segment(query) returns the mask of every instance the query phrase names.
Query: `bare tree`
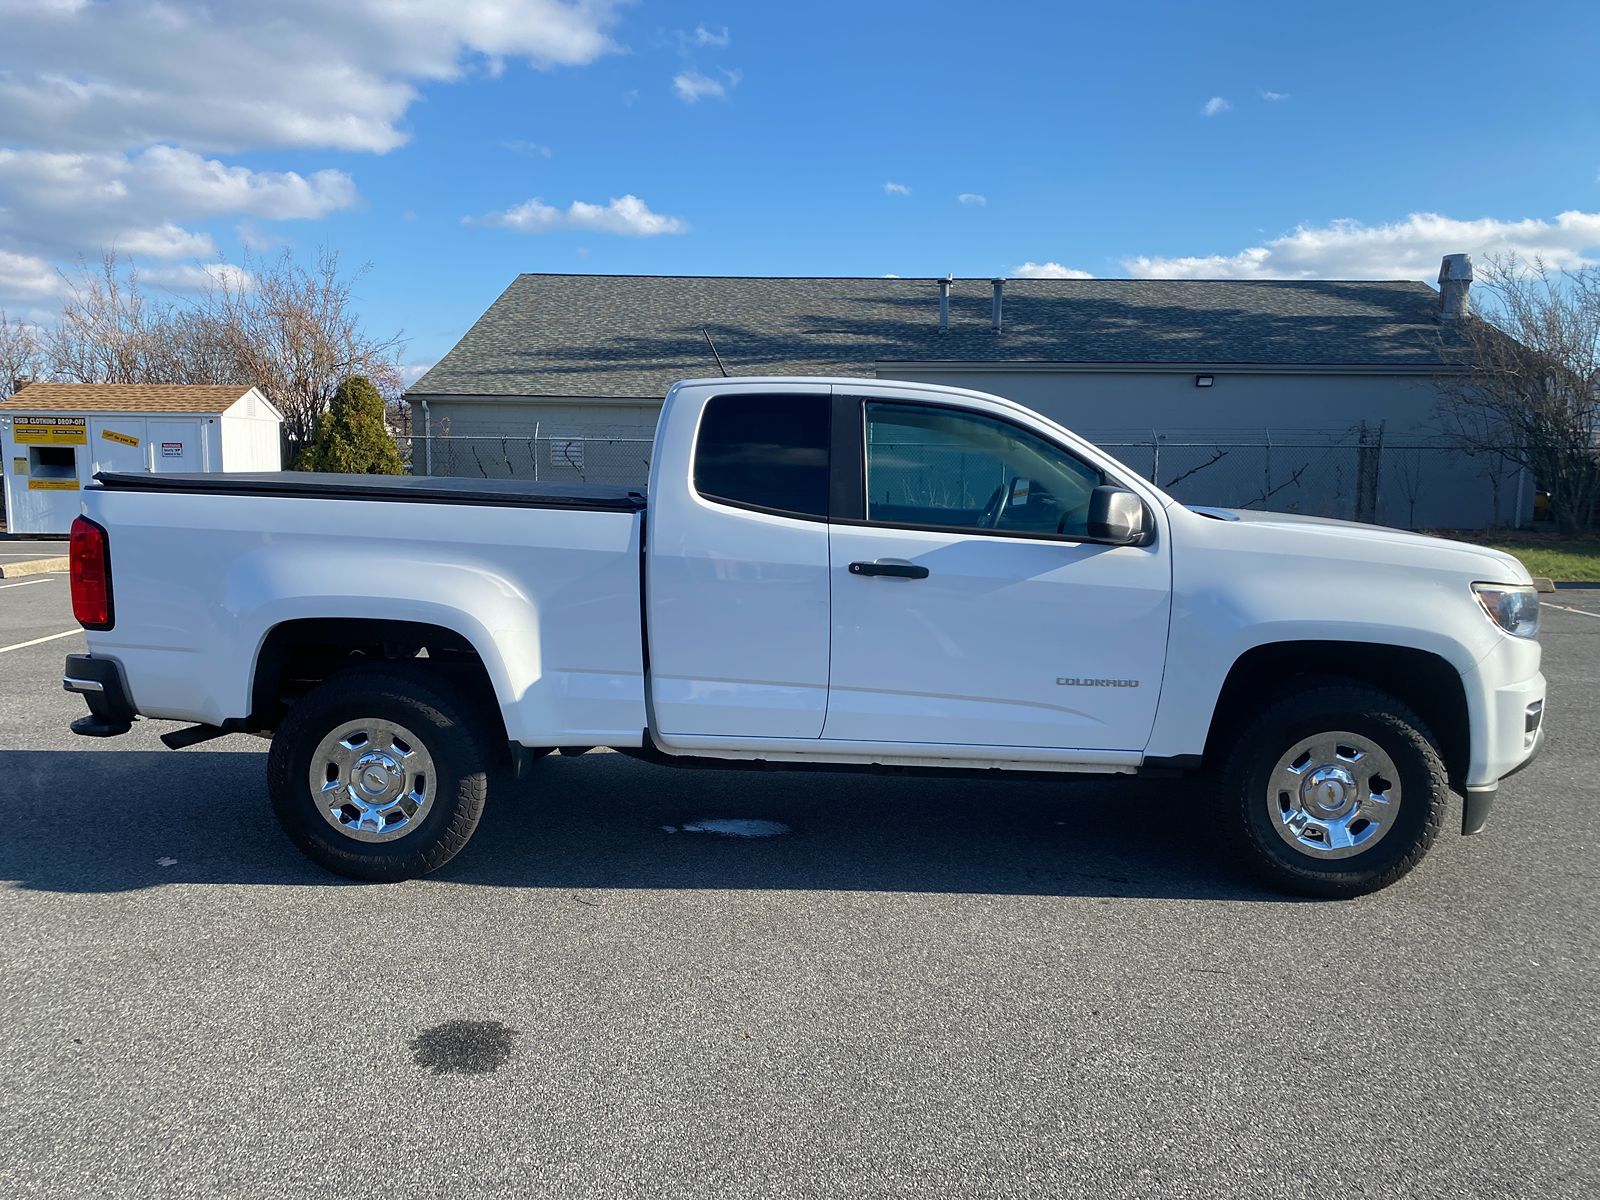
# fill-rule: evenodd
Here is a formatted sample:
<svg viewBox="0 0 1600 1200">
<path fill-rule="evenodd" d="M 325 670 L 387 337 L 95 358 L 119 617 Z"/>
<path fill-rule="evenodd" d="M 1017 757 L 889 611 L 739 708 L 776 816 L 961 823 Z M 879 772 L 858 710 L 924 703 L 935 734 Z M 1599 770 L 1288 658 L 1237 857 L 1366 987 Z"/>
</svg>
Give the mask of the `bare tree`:
<svg viewBox="0 0 1600 1200">
<path fill-rule="evenodd" d="M 135 268 L 110 251 L 94 266 L 84 263 L 66 277 L 67 291 L 57 322 L 25 344 L 16 327 L 0 325 L 0 369 L 10 366 L 11 346 L 31 345 L 32 375 L 85 383 L 235 383 L 256 385 L 283 414 L 291 458 L 314 439 L 316 425 L 344 378 L 366 375 L 388 399 L 400 395 L 399 335 L 381 339 L 367 334 L 355 307 L 354 287 L 365 272 L 341 273 L 338 252 L 324 248 L 306 265 L 287 252 L 271 260 L 248 259 L 240 268 L 220 262 L 209 274 L 210 281 L 197 295 L 165 298 L 148 294 Z M 8 382 L 20 369 L 6 371 Z"/>
<path fill-rule="evenodd" d="M 1440 349 L 1470 362 L 1470 372 L 1440 379 L 1439 418 L 1450 437 L 1469 454 L 1491 454 L 1528 471 L 1549 494 L 1552 514 L 1561 533 L 1578 533 L 1592 520 L 1600 489 L 1600 271 L 1593 267 L 1553 272 L 1535 258 L 1531 263 L 1511 255 L 1491 258 L 1478 273 L 1478 313 L 1443 327 Z"/>
<path fill-rule="evenodd" d="M 10 319 L 4 311 L 0 311 L 0 399 L 8 398 L 18 387 L 39 377 L 43 372 L 43 362 L 37 328 Z"/>
<path fill-rule="evenodd" d="M 1422 449 L 1418 447 L 1404 447 L 1392 452 L 1394 465 L 1393 476 L 1403 497 L 1406 501 L 1408 512 L 1406 525 L 1407 529 L 1417 529 L 1415 511 L 1426 483 L 1425 465 L 1422 459 Z"/>
<path fill-rule="evenodd" d="M 68 287 L 58 320 L 43 335 L 47 372 L 52 379 L 84 383 L 172 382 L 164 378 L 152 379 L 150 348 L 166 313 L 147 304 L 135 267 L 121 262 L 114 251 L 107 251 L 96 267 L 82 260 L 74 273 L 62 273 Z"/>
<path fill-rule="evenodd" d="M 1164 490 L 1170 492 L 1179 483 L 1207 469 L 1228 456 L 1231 452 L 1230 448 L 1213 447 L 1212 457 L 1206 461 L 1176 475 L 1161 485 Z"/>
<path fill-rule="evenodd" d="M 216 273 L 193 318 L 222 358 L 232 362 L 239 378 L 255 383 L 283 414 L 291 453 L 313 440 L 316 424 L 345 377 L 365 375 L 388 398 L 401 391 L 397 356 L 403 343 L 398 334 L 383 339 L 367 334 L 355 309 L 354 290 L 366 267 L 348 275 L 340 273 L 338 252 L 324 248 L 310 265 L 302 265 L 287 251 L 271 261 L 249 260 L 243 273 Z"/>
</svg>

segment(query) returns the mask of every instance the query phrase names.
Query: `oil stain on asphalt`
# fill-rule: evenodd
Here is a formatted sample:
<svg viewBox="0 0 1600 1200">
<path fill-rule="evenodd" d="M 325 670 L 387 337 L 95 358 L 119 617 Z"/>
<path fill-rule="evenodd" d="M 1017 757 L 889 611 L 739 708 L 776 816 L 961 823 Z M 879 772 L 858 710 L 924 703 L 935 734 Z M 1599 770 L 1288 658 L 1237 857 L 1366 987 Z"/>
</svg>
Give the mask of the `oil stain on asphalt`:
<svg viewBox="0 0 1600 1200">
<path fill-rule="evenodd" d="M 428 1028 L 410 1042 L 416 1064 L 438 1075 L 449 1073 L 488 1073 L 498 1070 L 509 1058 L 518 1032 L 495 1020 L 453 1020 Z"/>
</svg>

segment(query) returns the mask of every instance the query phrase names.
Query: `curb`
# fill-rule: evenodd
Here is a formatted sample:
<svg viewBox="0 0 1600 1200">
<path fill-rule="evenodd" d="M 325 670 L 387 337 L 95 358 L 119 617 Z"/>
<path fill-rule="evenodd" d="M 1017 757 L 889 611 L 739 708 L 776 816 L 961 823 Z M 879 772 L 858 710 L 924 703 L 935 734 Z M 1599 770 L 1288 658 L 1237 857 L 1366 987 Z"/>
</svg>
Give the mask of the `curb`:
<svg viewBox="0 0 1600 1200">
<path fill-rule="evenodd" d="M 0 565 L 0 578 L 12 578 L 58 572 L 68 572 L 70 563 L 66 556 L 50 558 L 27 560 Z"/>
</svg>

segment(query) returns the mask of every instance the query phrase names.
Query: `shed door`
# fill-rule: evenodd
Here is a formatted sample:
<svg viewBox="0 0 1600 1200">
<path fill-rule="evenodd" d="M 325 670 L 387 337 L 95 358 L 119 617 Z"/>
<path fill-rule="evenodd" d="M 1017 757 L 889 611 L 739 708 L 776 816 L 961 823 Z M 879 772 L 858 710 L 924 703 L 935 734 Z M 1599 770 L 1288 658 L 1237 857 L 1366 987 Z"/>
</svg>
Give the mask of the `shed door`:
<svg viewBox="0 0 1600 1200">
<path fill-rule="evenodd" d="M 148 452 L 145 421 L 142 417 L 105 417 L 91 419 L 89 455 L 95 470 L 111 473 L 137 473 L 146 470 Z"/>
<path fill-rule="evenodd" d="M 200 421 L 189 419 L 151 419 L 148 423 L 148 432 L 151 443 L 155 472 L 162 473 L 200 472 L 204 469 L 201 451 L 202 425 Z"/>
</svg>

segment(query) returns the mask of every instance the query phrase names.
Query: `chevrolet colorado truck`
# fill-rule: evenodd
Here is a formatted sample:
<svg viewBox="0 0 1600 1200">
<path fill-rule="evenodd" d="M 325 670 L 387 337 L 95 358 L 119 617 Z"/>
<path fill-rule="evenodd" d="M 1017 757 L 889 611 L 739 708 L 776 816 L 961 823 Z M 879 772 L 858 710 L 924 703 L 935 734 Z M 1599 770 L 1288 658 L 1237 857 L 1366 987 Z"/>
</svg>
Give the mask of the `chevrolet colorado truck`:
<svg viewBox="0 0 1600 1200">
<path fill-rule="evenodd" d="M 90 653 L 67 657 L 64 686 L 88 700 L 77 733 L 113 737 L 141 717 L 194 723 L 163 737 L 175 749 L 235 730 L 271 737 L 267 785 L 278 820 L 303 853 L 334 872 L 371 881 L 413 877 L 447 863 L 471 838 L 499 764 L 520 777 L 542 753 L 607 747 L 662 764 L 931 771 L 1170 776 L 1174 819 L 1212 826 L 1271 884 L 1304 894 L 1346 898 L 1401 878 L 1430 848 L 1460 793 L 1464 834 L 1482 828 L 1500 781 L 1530 760 L 1544 736 L 1537 597 L 1520 563 L 1492 550 L 1382 528 L 1268 513 L 1186 508 L 1085 440 L 1014 402 L 970 391 L 880 380 L 753 378 L 682 381 L 664 399 L 646 489 L 501 480 L 299 474 L 103 474 L 84 493 L 70 548 L 72 598 Z"/>
</svg>

